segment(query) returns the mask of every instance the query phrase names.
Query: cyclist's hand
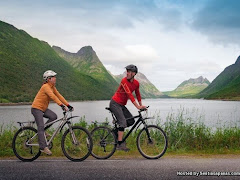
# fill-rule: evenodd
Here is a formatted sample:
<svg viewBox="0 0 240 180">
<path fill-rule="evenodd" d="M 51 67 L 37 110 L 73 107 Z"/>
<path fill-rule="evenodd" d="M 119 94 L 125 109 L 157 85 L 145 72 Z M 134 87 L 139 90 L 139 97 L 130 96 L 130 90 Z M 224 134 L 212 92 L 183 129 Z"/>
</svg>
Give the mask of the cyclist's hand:
<svg viewBox="0 0 240 180">
<path fill-rule="evenodd" d="M 70 105 L 67 106 L 69 111 L 73 111 L 75 109 Z"/>
<path fill-rule="evenodd" d="M 63 105 L 60 105 L 63 111 L 67 111 L 68 110 L 65 105 L 61 104 Z"/>
<path fill-rule="evenodd" d="M 139 108 L 137 109 L 141 110 L 145 110 L 146 108 L 146 106 L 139 106 Z"/>
</svg>

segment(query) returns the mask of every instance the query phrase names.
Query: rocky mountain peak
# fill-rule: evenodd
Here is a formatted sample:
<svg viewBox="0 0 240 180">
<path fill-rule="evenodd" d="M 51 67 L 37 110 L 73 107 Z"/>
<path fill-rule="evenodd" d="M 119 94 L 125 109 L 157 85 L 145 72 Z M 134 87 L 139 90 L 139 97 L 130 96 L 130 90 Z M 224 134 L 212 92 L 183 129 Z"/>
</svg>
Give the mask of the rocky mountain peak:
<svg viewBox="0 0 240 180">
<path fill-rule="evenodd" d="M 188 80 L 182 82 L 178 87 L 182 87 L 190 84 L 193 84 L 197 85 L 198 83 L 198 85 L 202 84 L 206 84 L 209 85 L 210 83 L 208 79 L 207 78 L 203 78 L 203 76 L 199 76 L 198 78 L 191 78 Z"/>
<path fill-rule="evenodd" d="M 96 54 L 92 47 L 90 46 L 85 46 L 81 48 L 77 53 L 79 55 L 92 54 Z"/>
<path fill-rule="evenodd" d="M 186 82 L 191 83 L 198 83 L 202 84 L 205 83 L 210 84 L 209 80 L 207 78 L 203 78 L 203 76 L 199 76 L 199 77 L 195 79 L 191 78 Z"/>
</svg>

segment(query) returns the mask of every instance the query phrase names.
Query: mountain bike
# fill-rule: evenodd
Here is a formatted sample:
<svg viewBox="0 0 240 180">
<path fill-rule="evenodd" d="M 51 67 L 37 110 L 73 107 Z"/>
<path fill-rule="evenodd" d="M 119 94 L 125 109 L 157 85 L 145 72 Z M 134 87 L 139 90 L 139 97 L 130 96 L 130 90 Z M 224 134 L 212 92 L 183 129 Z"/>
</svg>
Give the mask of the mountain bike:
<svg viewBox="0 0 240 180">
<path fill-rule="evenodd" d="M 148 159 L 157 159 L 163 156 L 167 149 L 168 142 L 166 134 L 159 126 L 155 125 L 147 125 L 146 120 L 149 119 L 155 119 L 152 117 L 147 117 L 147 111 L 149 105 L 146 109 L 142 109 L 138 111 L 139 115 L 126 119 L 127 120 L 134 118 L 134 119 L 138 118 L 138 120 L 134 123 L 132 127 L 123 138 L 123 142 L 127 141 L 126 140 L 135 128 L 138 129 L 141 124 L 143 127 L 138 133 L 136 140 L 138 150 L 142 156 Z M 110 111 L 113 118 L 113 127 L 111 128 L 104 126 L 99 126 L 94 128 L 91 132 L 93 143 L 93 148 L 91 152 L 92 156 L 98 159 L 106 159 L 112 156 L 116 150 L 117 142 L 118 127 L 117 120 L 110 108 L 104 108 Z M 145 111 L 145 117 L 141 114 Z"/>
<path fill-rule="evenodd" d="M 63 117 L 61 118 L 45 124 L 44 130 L 50 127 L 53 123 L 59 122 L 58 126 L 48 141 L 45 134 L 45 136 L 48 148 L 52 150 L 53 144 L 53 140 L 56 135 L 61 132 L 66 124 L 68 125 L 68 129 L 64 133 L 61 140 L 61 147 L 64 154 L 69 160 L 74 161 L 82 161 L 86 159 L 91 153 L 92 147 L 93 145 L 91 136 L 88 130 L 82 127 L 78 126 L 73 126 L 71 120 L 74 118 L 80 116 L 72 116 L 72 112 L 68 111 L 63 111 Z M 15 134 L 13 139 L 12 144 L 13 151 L 17 158 L 23 161 L 33 161 L 39 157 L 41 153 L 38 142 L 38 135 L 37 130 L 33 127 L 34 121 L 28 122 L 18 122 L 20 128 Z"/>
</svg>

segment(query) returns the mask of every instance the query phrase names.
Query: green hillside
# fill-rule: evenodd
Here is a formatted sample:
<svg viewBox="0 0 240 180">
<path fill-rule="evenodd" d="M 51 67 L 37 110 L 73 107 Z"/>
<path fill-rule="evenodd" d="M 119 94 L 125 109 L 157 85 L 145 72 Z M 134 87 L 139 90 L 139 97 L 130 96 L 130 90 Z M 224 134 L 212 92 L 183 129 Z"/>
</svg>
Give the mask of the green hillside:
<svg viewBox="0 0 240 180">
<path fill-rule="evenodd" d="M 202 90 L 206 88 L 206 86 L 185 86 L 184 89 L 180 89 L 172 91 L 163 92 L 164 94 L 169 96 L 170 97 L 175 97 L 179 98 L 182 97 L 180 98 L 190 97 L 197 94 L 202 91 Z"/>
<path fill-rule="evenodd" d="M 224 71 L 219 74 L 208 87 L 198 94 L 197 97 L 209 99 L 219 99 L 240 100 L 240 56 L 239 56 L 235 64 L 233 64 L 225 68 Z"/>
<path fill-rule="evenodd" d="M 163 92 L 164 94 L 169 96 L 172 97 L 183 98 L 187 97 L 191 97 L 197 94 L 207 87 L 210 83 L 205 77 L 205 79 L 201 76 L 195 79 L 191 78 L 188 80 L 182 82 L 175 90 L 166 92 Z"/>
<path fill-rule="evenodd" d="M 76 70 L 68 63 L 60 57 L 58 55 L 47 43 L 31 37 L 31 36 L 22 30 L 19 30 L 13 26 L 1 21 L 0 22 L 0 102 L 27 102 L 32 101 L 42 84 L 42 76 L 43 72 L 49 69 L 53 70 L 58 73 L 57 78 L 57 89 L 69 100 L 85 100 L 110 99 L 114 92 L 103 87 L 99 81 L 87 75 L 81 73 Z"/>
<path fill-rule="evenodd" d="M 51 47 L 56 51 L 58 55 L 68 62 L 77 70 L 82 73 L 90 76 L 99 81 L 102 85 L 102 86 L 111 91 L 115 91 L 116 90 L 118 85 L 116 81 L 114 79 L 108 72 L 99 59 L 96 53 L 91 46 L 87 46 L 83 47 L 76 53 L 71 53 L 64 50 L 59 47 L 55 46 Z"/>
</svg>

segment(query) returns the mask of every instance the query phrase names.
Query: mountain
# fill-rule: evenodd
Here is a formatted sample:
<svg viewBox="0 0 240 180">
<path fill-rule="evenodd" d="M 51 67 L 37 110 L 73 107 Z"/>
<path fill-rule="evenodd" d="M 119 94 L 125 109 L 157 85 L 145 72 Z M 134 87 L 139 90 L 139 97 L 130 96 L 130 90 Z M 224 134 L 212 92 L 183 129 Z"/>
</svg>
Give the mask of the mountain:
<svg viewBox="0 0 240 180">
<path fill-rule="evenodd" d="M 0 21 L 0 102 L 31 102 L 42 85 L 42 74 L 47 70 L 51 69 L 58 73 L 57 78 L 57 88 L 67 100 L 91 100 L 110 99 L 114 92 L 114 91 L 102 86 L 102 82 L 88 75 L 81 73 L 74 68 L 56 53 L 49 44 L 32 37 L 24 31 L 4 22 Z"/>
<path fill-rule="evenodd" d="M 239 56 L 234 64 L 231 65 L 225 68 L 212 82 L 209 86 L 197 95 L 197 97 L 201 98 L 212 99 L 217 99 L 236 100 L 240 100 L 240 56 Z"/>
<path fill-rule="evenodd" d="M 157 98 L 162 96 L 163 94 L 149 81 L 145 75 L 139 72 L 138 72 L 136 76 L 135 75 L 135 79 L 139 81 L 140 85 L 140 89 L 141 95 L 143 98 Z M 125 78 L 126 76 L 126 72 L 122 73 L 124 74 L 116 75 L 112 75 L 119 84 L 124 76 Z"/>
<path fill-rule="evenodd" d="M 164 94 L 169 96 L 172 97 L 189 97 L 197 94 L 207 87 L 210 83 L 208 79 L 206 77 L 205 79 L 201 76 L 195 79 L 191 78 L 188 80 L 182 82 L 175 90 L 167 92 L 163 92 Z"/>
<path fill-rule="evenodd" d="M 116 90 L 118 85 L 114 79 L 108 72 L 99 59 L 96 53 L 91 46 L 87 46 L 83 47 L 76 53 L 71 53 L 64 50 L 59 47 L 55 46 L 51 47 L 54 49 L 57 54 L 69 63 L 77 70 L 82 73 L 92 77 L 93 78 L 99 81 L 105 88 L 111 90 L 109 91 L 114 91 Z"/>
</svg>

